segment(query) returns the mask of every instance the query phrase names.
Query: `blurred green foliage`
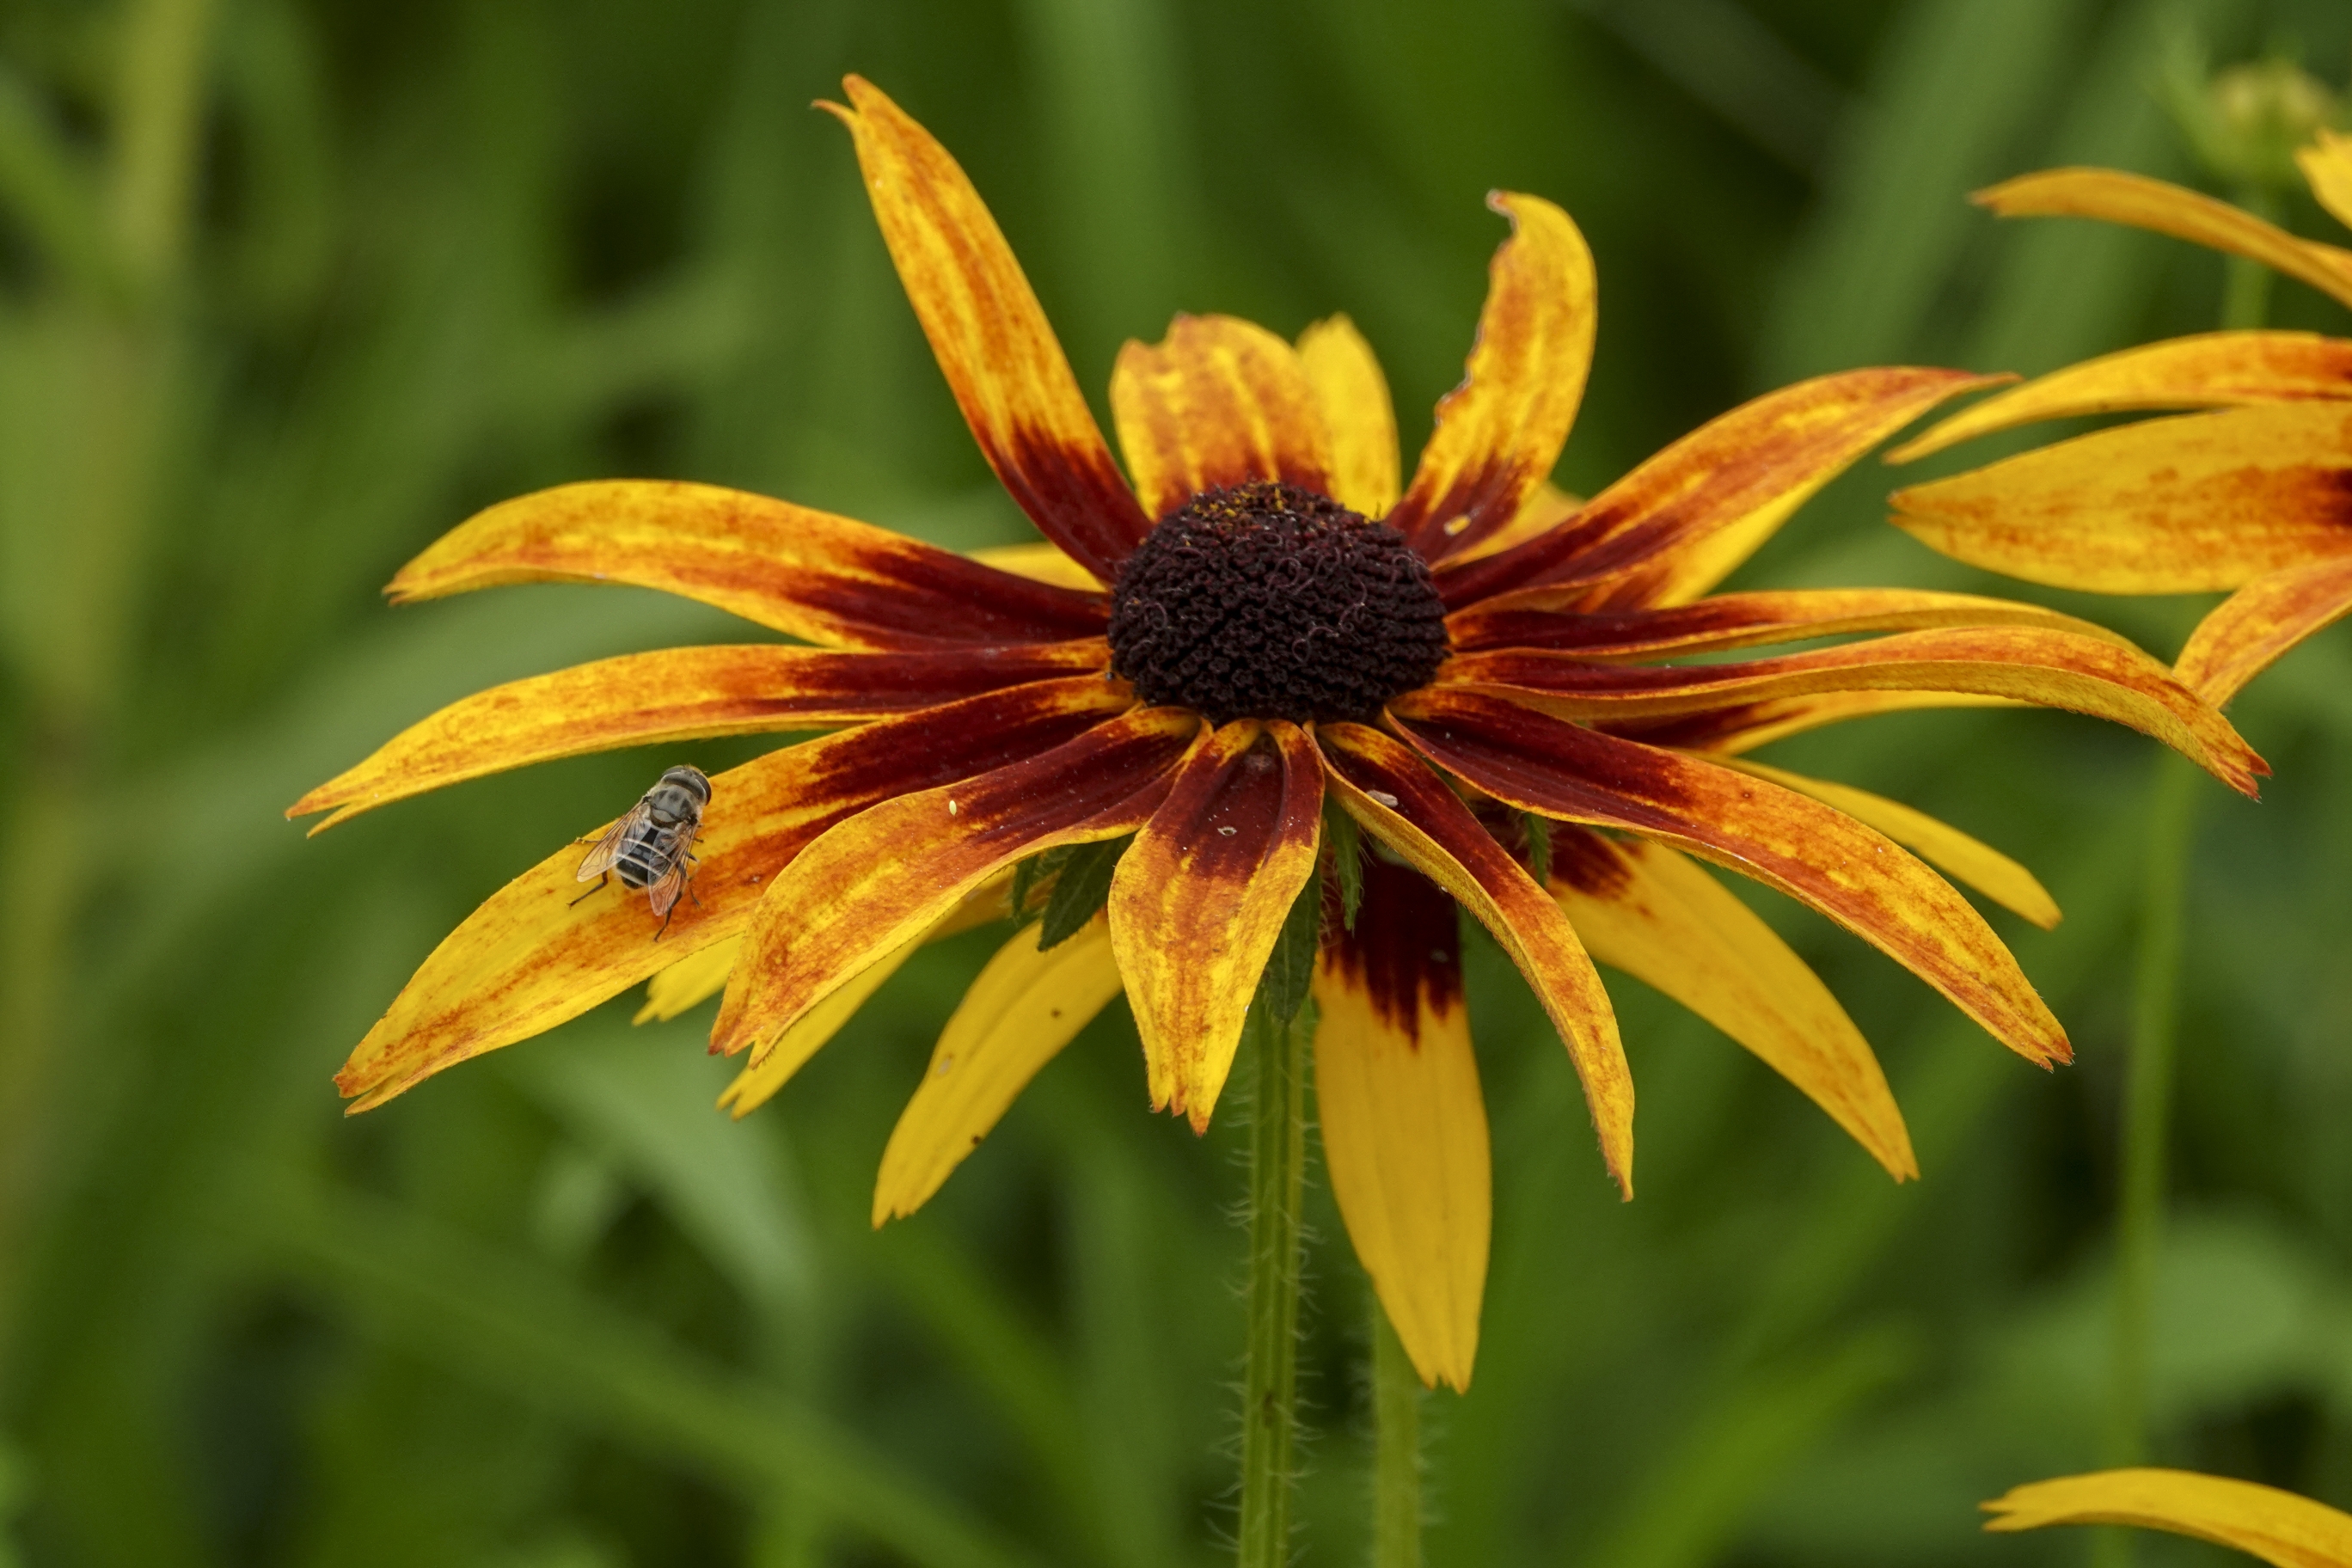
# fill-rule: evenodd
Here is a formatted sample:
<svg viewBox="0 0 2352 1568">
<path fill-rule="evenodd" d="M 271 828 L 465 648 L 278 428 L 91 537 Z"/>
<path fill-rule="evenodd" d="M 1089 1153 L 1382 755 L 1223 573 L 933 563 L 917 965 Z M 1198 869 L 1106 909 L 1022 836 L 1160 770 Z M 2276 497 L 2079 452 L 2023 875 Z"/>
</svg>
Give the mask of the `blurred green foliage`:
<svg viewBox="0 0 2352 1568">
<path fill-rule="evenodd" d="M 1234 310 L 1286 331 L 1345 309 L 1385 355 L 1412 445 L 1465 353 L 1499 226 L 1479 198 L 1498 184 L 1563 201 L 1592 238 L 1605 300 L 1592 395 L 1559 479 L 1588 489 L 1744 394 L 1819 369 L 1898 360 L 2029 371 L 2213 319 L 2221 267 L 2185 246 L 2076 224 L 1998 227 L 1960 199 L 1974 184 L 2061 161 L 2189 173 L 2156 88 L 2185 40 L 2220 63 L 2293 51 L 2331 84 L 2352 64 L 2352 18 L 2336 0 L 986 0 L 954 5 L 613 0 L 21 0 L 0 14 L 0 683 L 7 898 L 0 910 L 0 1559 L 60 1564 L 1096 1563 L 1156 1568 L 1216 1558 L 1239 1341 L 1236 1138 L 1149 1117 L 1124 1012 L 1089 1029 L 925 1213 L 877 1236 L 863 1222 L 880 1145 L 987 935 L 928 951 L 766 1111 L 729 1123 L 697 1018 L 632 1030 L 626 1000 L 347 1123 L 327 1076 L 430 945 L 501 880 L 634 796 L 665 763 L 734 761 L 739 742 L 569 762 L 401 805 L 305 844 L 282 805 L 436 704 L 494 681 L 639 647 L 745 633 L 709 611 L 616 590 L 530 588 L 388 613 L 376 585 L 473 507 L 575 477 L 671 474 L 773 491 L 965 547 L 1022 536 L 961 428 L 887 265 L 840 130 L 803 107 L 853 68 L 881 82 L 964 159 L 1027 263 L 1088 387 L 1177 309 Z M 1699 1022 L 1613 976 L 1642 1090 L 1642 1200 L 1612 1200 L 1564 1056 L 1496 952 L 1471 958 L 1498 1173 L 1496 1252 L 1474 1392 L 1433 1402 L 1433 1563 L 1611 1568 L 2074 1561 L 2081 1541 L 1978 1537 L 1975 1500 L 2095 1460 L 2104 1370 L 2114 1106 L 2147 743 L 2061 714 L 1978 711 L 1892 717 L 1786 745 L 1790 761 L 1934 809 L 2033 864 L 2069 911 L 2050 936 L 1994 915 L 2074 1030 L 2080 1065 L 2036 1075 L 1874 953 L 1786 906 L 1767 906 L 1884 1050 L 1927 1175 L 1898 1190 L 1800 1098 Z M 2157 1345 L 2162 1458 L 2352 1500 L 2352 640 L 2331 633 L 2254 687 L 2236 716 L 2279 770 L 2262 805 L 2212 801 L 2196 860 L 2177 1189 Z M 1361 1282 L 1324 1194 L 1306 1364 L 1317 1434 L 1303 1503 L 1313 1560 L 1352 1561 L 1367 1513 Z M 1888 476 L 1873 463 L 1811 506 L 1742 580 L 1990 586 L 1876 523 Z M 2073 600 L 2170 655 L 2196 605 Z M 2284 288 L 2278 319 L 2344 331 L 2343 313 Z"/>
</svg>

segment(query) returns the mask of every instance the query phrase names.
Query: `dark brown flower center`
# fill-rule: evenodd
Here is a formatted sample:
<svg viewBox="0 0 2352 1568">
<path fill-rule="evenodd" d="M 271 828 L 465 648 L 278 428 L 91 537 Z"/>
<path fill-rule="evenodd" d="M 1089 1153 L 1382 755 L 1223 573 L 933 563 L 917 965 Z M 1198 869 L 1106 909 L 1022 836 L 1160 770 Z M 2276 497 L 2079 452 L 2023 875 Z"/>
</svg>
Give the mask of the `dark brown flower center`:
<svg viewBox="0 0 2352 1568">
<path fill-rule="evenodd" d="M 1285 484 L 1255 482 L 1202 492 L 1162 520 L 1126 563 L 1114 587 L 1108 634 L 1115 672 L 1129 680 L 1147 703 L 1190 707 L 1221 724 L 1235 718 L 1369 721 L 1386 700 L 1426 683 L 1448 651 L 1444 609 L 1427 566 L 1395 530 L 1366 520 L 1320 493 Z"/>
</svg>

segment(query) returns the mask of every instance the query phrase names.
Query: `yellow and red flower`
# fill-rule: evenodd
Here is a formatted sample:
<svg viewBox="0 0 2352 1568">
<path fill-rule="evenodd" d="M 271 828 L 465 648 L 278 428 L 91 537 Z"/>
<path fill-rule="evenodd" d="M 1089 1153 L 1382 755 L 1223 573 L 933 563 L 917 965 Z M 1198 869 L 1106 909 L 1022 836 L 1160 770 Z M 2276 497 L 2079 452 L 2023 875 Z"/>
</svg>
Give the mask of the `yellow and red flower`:
<svg viewBox="0 0 2352 1568">
<path fill-rule="evenodd" d="M 2143 421 L 2063 441 L 1895 495 L 1896 523 L 1945 554 L 2029 581 L 2118 595 L 2232 591 L 2196 628 L 2175 666 L 2182 681 L 2218 706 L 2301 640 L 2352 612 L 2352 340 L 2299 331 L 2239 330 L 2168 340 L 2066 367 L 1968 408 L 1892 455 L 1904 461 L 1992 431 L 2045 419 L 2120 411 L 2199 409 L 2210 411 Z M 2247 212 L 2174 184 L 2112 170 L 2062 169 L 2023 176 L 1981 193 L 1977 199 L 2001 216 L 2076 216 L 2153 229 L 2261 262 L 2352 306 L 2352 250 L 2297 237 Z M 2320 205 L 2352 226 L 2352 136 L 2326 132 L 2296 158 Z"/>
<path fill-rule="evenodd" d="M 447 1066 L 538 1033 L 651 977 L 647 1011 L 669 1016 L 724 987 L 713 1048 L 749 1055 L 726 1100 L 740 1114 L 774 1092 L 920 942 L 1011 913 L 1008 883 L 1050 851 L 1101 878 L 1100 910 L 1055 946 L 1024 927 L 988 963 L 952 1019 L 883 1157 L 875 1220 L 918 1207 L 982 1137 L 1034 1074 L 1116 994 L 1133 1007 L 1153 1103 L 1205 1126 L 1224 1084 L 1259 977 L 1295 905 L 1360 889 L 1360 907 L 1323 922 L 1316 1067 L 1328 1163 L 1349 1232 L 1423 1378 L 1468 1383 L 1489 1234 L 1488 1136 L 1462 998 L 1454 907 L 1468 909 L 1513 957 L 1556 1024 L 1582 1080 L 1608 1169 L 1631 1192 L 1633 1087 L 1594 955 L 1658 984 L 1760 1054 L 1902 1177 L 1915 1169 L 1904 1125 L 1867 1044 L 1807 967 L 1690 855 L 1784 890 L 1886 951 L 2032 1062 L 2066 1059 L 2066 1037 L 1985 920 L 1904 844 L 2043 924 L 2057 913 L 2033 879 L 1982 845 L 1891 802 L 1744 761 L 1744 750 L 1795 730 L 1889 708 L 2025 701 L 2085 710 L 2150 731 L 2247 792 L 2263 765 L 2221 719 L 2145 656 L 2089 624 L 1997 599 L 1895 590 L 1706 595 L 1822 484 L 1923 412 L 1984 379 L 1935 368 L 1858 370 L 1772 393 L 1704 426 L 1580 506 L 1544 485 L 1575 416 L 1593 342 L 1594 269 L 1575 225 L 1538 197 L 1495 196 L 1516 231 L 1496 255 L 1475 349 L 1408 485 L 1380 367 L 1344 319 L 1312 326 L 1296 345 L 1231 317 L 1181 317 L 1161 343 L 1122 351 L 1110 397 L 1131 483 L 1120 474 L 1021 269 L 961 168 L 887 97 L 854 77 L 843 109 L 891 256 L 982 450 L 1049 542 L 971 558 L 779 500 L 679 482 L 574 484 L 494 506 L 430 547 L 391 586 L 401 602 L 523 581 L 613 582 L 683 593 L 813 645 L 684 648 L 614 659 L 486 691 L 427 719 L 294 807 L 329 820 L 494 770 L 603 748 L 733 733 L 835 729 L 713 778 L 695 889 L 660 942 L 642 900 L 575 897 L 579 849 L 564 847 L 492 897 L 430 956 L 338 1079 L 356 1110 L 379 1105 Z M 1688 656 L 1869 633 L 1887 635 L 1742 662 L 1670 663 Z"/>
</svg>

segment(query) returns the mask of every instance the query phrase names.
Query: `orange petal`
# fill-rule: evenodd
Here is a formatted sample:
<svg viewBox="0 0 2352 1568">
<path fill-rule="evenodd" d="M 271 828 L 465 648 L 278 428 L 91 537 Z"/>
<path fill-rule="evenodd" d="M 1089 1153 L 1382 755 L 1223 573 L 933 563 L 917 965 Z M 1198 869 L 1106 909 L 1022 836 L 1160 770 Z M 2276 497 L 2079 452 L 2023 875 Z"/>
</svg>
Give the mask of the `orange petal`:
<svg viewBox="0 0 2352 1568">
<path fill-rule="evenodd" d="M 461 524 L 402 569 L 386 591 L 399 604 L 496 585 L 537 581 L 602 583 L 654 588 L 688 596 L 811 642 L 855 647 L 894 648 L 1061 641 L 1100 635 L 1108 619 L 1106 598 L 1029 581 L 887 531 L 751 493 L 674 481 L 601 481 L 562 486 L 499 503 Z"/>
<path fill-rule="evenodd" d="M 1561 490 L 1548 479 L 1532 488 L 1511 521 L 1474 545 L 1453 552 L 1448 558 L 1455 565 L 1494 555 L 1551 531 L 1570 520 L 1585 504 L 1582 499 Z"/>
<path fill-rule="evenodd" d="M 2105 593 L 2156 594 L 2234 588 L 2260 574 L 2352 548 L 2352 409 L 2334 403 L 2245 408 L 2148 420 L 2056 443 L 1960 475 L 1897 491 L 1895 524 L 1947 555 L 2028 581 Z"/>
<path fill-rule="evenodd" d="M 373 1108 L 454 1063 L 543 1032 L 710 944 L 740 935 L 775 875 L 804 847 L 835 824 L 887 796 L 968 776 L 1058 746 L 1132 700 L 1108 682 L 1089 678 L 1028 686 L 876 723 L 776 752 L 714 777 L 689 900 L 679 901 L 665 936 L 643 897 L 615 884 L 583 900 L 575 876 L 584 850 L 568 845 L 492 896 L 439 945 L 352 1054 L 336 1080 L 356 1110 Z"/>
<path fill-rule="evenodd" d="M 822 103 L 850 129 L 878 225 L 904 287 L 953 394 L 985 457 L 1013 498 L 1046 536 L 1106 583 L 1150 526 L 1118 472 L 1042 308 L 994 220 L 961 168 L 932 136 L 879 90 L 854 74 L 844 80 L 854 109 Z"/>
<path fill-rule="evenodd" d="M 2352 554 L 2283 569 L 2256 578 L 2210 613 L 2193 632 L 2176 666 L 2176 675 L 2198 695 L 2218 707 L 2227 703 L 2247 681 L 2306 637 L 2352 613 Z"/>
<path fill-rule="evenodd" d="M 1584 238 L 1566 212 L 1535 196 L 1496 192 L 1488 205 L 1511 220 L 1514 231 L 1491 263 L 1489 289 L 1463 383 L 1438 402 L 1434 428 L 1406 493 L 1386 520 L 1424 555 L 1433 561 L 1474 544 L 1514 519 L 1527 495 L 1551 472 L 1573 423 L 1590 367 L 1597 312 L 1595 273 Z"/>
<path fill-rule="evenodd" d="M 494 688 L 455 703 L 404 731 L 358 765 L 310 792 L 287 811 L 289 817 L 333 809 L 314 834 L 369 809 L 464 780 L 560 757 L 680 739 L 816 728 L 914 711 L 1013 685 L 1106 668 L 1108 647 L 1097 638 L 1070 644 L 916 653 L 840 653 L 763 645 L 688 647 L 612 658 Z"/>
<path fill-rule="evenodd" d="M 656 973 L 648 984 L 646 1000 L 632 1021 L 636 1024 L 674 1018 L 723 990 L 744 945 L 741 937 L 722 941 Z M 922 942 L 931 942 L 1012 916 L 1009 901 L 1010 874 L 992 879 L 966 898 L 961 906 L 923 935 Z M 859 993 L 856 1003 L 844 1009 L 835 1026 L 824 1032 L 826 1039 L 863 1002 L 866 993 Z M 740 1079 L 720 1101 L 728 1105 L 748 1090 Z M 737 1110 L 739 1116 L 768 1095 L 762 1093 Z M 877 987 L 890 971 L 886 971 L 873 981 Z M 854 988 L 846 987 L 834 996 L 845 996 Z"/>
<path fill-rule="evenodd" d="M 1952 877 L 2042 929 L 2053 929 L 2062 919 L 2060 909 L 2043 886 L 2022 865 L 1939 820 L 1900 803 L 1852 787 L 1781 770 L 1747 760 L 1726 757 L 1715 759 L 1722 764 L 1815 798 L 1874 828 Z"/>
<path fill-rule="evenodd" d="M 1595 959 L 1632 973 L 1692 1010 L 1753 1053 L 1820 1106 L 1898 1181 L 1919 1174 L 1904 1120 L 1867 1042 L 1821 980 L 1763 921 L 1704 869 L 1665 847 L 1638 839 L 1619 841 L 1563 823 L 1552 828 L 1551 889 Z"/>
<path fill-rule="evenodd" d="M 2064 1034 L 1984 918 L 1932 870 L 1874 829 L 1804 796 L 1694 758 L 1601 734 L 1488 696 L 1437 687 L 1391 704 L 1391 721 L 1422 754 L 1507 805 L 1553 817 L 1655 837 L 1765 883 L 1814 908 L 1910 968 L 2011 1048 L 2040 1065 L 2071 1058 Z"/>
<path fill-rule="evenodd" d="M 1994 696 L 2082 712 L 2128 725 L 2175 747 L 2239 791 L 2252 796 L 2267 766 L 2218 712 L 2194 696 L 2154 659 L 2120 641 L 2031 626 L 1943 628 L 1903 633 L 1834 647 L 1735 664 L 1634 667 L 1596 664 L 1539 650 L 1505 650 L 1456 656 L 1441 668 L 1438 684 L 1424 692 L 1478 689 L 1570 719 L 1617 721 L 1842 689 L 1936 689 Z"/>
<path fill-rule="evenodd" d="M 1322 801 L 1322 769 L 1311 739 L 1294 723 L 1239 721 L 1219 728 L 1188 760 L 1159 809 L 1118 864 L 1108 900 L 1110 935 L 1142 1040 L 1153 1107 L 1188 1115 L 1196 1131 L 1205 1131 L 1238 1047 L 1245 1014 L 1289 910 L 1316 867 Z"/>
<path fill-rule="evenodd" d="M 751 1113 L 782 1089 L 798 1071 L 852 1019 L 929 936 L 923 932 L 876 958 L 831 991 L 802 1015 L 743 1068 L 719 1098 L 718 1105 L 738 1121 Z"/>
<path fill-rule="evenodd" d="M 1456 653 L 1518 647 L 1572 653 L 1580 659 L 1610 661 L 1719 650 L 1864 632 L 1970 626 L 2035 626 L 2117 641 L 2116 635 L 2095 624 L 2032 605 L 1979 595 L 1910 590 L 1803 590 L 1722 595 L 1672 608 L 1591 613 L 1578 610 L 1583 589 L 1536 588 L 1497 595 L 1447 617 L 1450 645 Z"/>
<path fill-rule="evenodd" d="M 1319 1013 L 1315 1041 L 1317 1110 L 1332 1190 L 1355 1249 L 1423 1383 L 1467 1390 L 1475 1359 L 1491 1231 L 1491 1164 L 1488 1130 L 1463 994 L 1455 902 L 1417 872 L 1367 857 L 1361 905 L 1353 932 L 1329 921 L 1312 986 Z"/>
<path fill-rule="evenodd" d="M 1942 369 L 1894 367 L 1852 371 L 1796 384 L 1746 403 L 1676 441 L 1595 497 L 1576 519 L 1507 552 L 1440 570 L 1437 582 L 1448 605 L 1455 609 L 1511 589 L 1550 584 L 1597 584 L 1628 578 L 1627 603 L 1662 605 L 1685 602 L 1703 594 L 1774 532 L 1801 503 L 1878 443 L 1951 395 L 2000 380 Z"/>
<path fill-rule="evenodd" d="M 1297 340 L 1297 353 L 1318 407 L 1329 443 L 1331 497 L 1369 519 L 1381 519 L 1394 506 L 1400 489 L 1399 443 L 1393 405 L 1385 378 L 1372 350 L 1346 315 L 1336 315 L 1310 325 Z"/>
<path fill-rule="evenodd" d="M 713 1031 L 713 1049 L 734 1052 L 759 1046 L 763 1056 L 775 1039 L 829 993 L 933 923 L 1000 868 L 1046 847 L 1117 837 L 1140 827 L 1159 804 L 1200 722 L 1186 710 L 1150 708 L 1110 720 L 1051 751 L 959 783 L 887 799 L 826 832 L 772 881 L 750 924 L 746 956 L 739 963 Z"/>
<path fill-rule="evenodd" d="M 2072 365 L 1971 405 L 1887 454 L 1889 462 L 1906 462 L 1987 433 L 2042 420 L 2120 411 L 2215 407 L 2352 399 L 2352 342 L 2306 331 L 2217 331 L 2140 346 Z"/>
<path fill-rule="evenodd" d="M 1087 592 L 1100 592 L 1104 585 L 1096 576 L 1049 542 L 1039 541 L 1027 543 L 985 547 L 968 552 L 970 558 L 995 569 L 1037 582 Z"/>
<path fill-rule="evenodd" d="M 2001 216 L 2069 216 L 2093 218 L 2156 231 L 2257 260 L 2352 306 L 2352 255 L 2334 247 L 2303 240 L 2242 209 L 2169 183 L 2113 170 L 2092 168 L 2065 168 L 2027 174 L 1978 193 L 1971 198 Z"/>
<path fill-rule="evenodd" d="M 2127 1468 L 2022 1485 L 1982 1507 L 1995 1516 L 1985 1524 L 1988 1531 L 2014 1531 L 2053 1524 L 2123 1524 L 2168 1531 L 2240 1550 L 2282 1568 L 2352 1568 L 2352 1516 L 2292 1493 L 2251 1482 L 2169 1469 Z"/>
<path fill-rule="evenodd" d="M 1114 368 L 1110 393 L 1115 423 L 1139 497 L 1150 517 L 1161 518 L 1203 489 L 1260 480 L 1285 481 L 1327 494 L 1330 489 L 1328 444 L 1318 399 L 1297 351 L 1282 339 L 1253 323 L 1232 317 L 1178 315 L 1161 343 L 1149 347 L 1131 340 L 1123 346 Z"/>
<path fill-rule="evenodd" d="M 2295 159 L 2318 203 L 2339 222 L 2352 227 L 2352 135 L 2322 128 L 2312 145 L 2296 151 Z"/>
<path fill-rule="evenodd" d="M 1024 926 L 1001 948 L 968 990 L 935 1047 L 923 1079 L 901 1114 L 883 1154 L 871 1211 L 874 1226 L 914 1213 L 982 1142 L 1035 1074 L 1123 989 L 1105 921 L 1098 918 L 1064 942 L 1040 952 L 1036 927 Z"/>
<path fill-rule="evenodd" d="M 1480 920 L 1527 977 L 1570 1054 L 1595 1124 L 1604 1162 L 1626 1198 L 1632 1198 L 1633 1088 L 1611 1004 L 1588 955 L 1556 903 L 1501 847 L 1439 776 L 1394 739 L 1365 726 L 1342 723 L 1318 727 L 1329 780 L 1344 808 L 1375 837 Z"/>
</svg>

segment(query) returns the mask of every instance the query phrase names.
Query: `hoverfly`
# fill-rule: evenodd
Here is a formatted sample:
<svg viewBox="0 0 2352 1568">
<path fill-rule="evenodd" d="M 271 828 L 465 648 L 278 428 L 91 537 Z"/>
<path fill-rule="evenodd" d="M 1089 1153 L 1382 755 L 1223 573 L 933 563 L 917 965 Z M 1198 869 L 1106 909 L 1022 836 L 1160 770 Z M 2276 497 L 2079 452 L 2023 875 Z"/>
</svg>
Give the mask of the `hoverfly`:
<svg viewBox="0 0 2352 1568">
<path fill-rule="evenodd" d="M 690 891 L 689 864 L 698 858 L 691 853 L 711 791 L 709 778 L 696 767 L 674 766 L 597 840 L 578 868 L 577 881 L 596 880 L 598 891 L 616 870 L 625 889 L 646 889 L 653 913 L 662 918 L 661 934 L 665 934 L 680 894 Z"/>
</svg>

